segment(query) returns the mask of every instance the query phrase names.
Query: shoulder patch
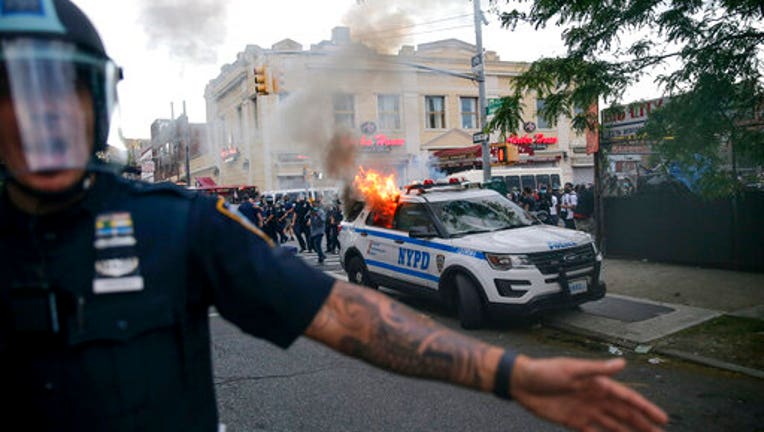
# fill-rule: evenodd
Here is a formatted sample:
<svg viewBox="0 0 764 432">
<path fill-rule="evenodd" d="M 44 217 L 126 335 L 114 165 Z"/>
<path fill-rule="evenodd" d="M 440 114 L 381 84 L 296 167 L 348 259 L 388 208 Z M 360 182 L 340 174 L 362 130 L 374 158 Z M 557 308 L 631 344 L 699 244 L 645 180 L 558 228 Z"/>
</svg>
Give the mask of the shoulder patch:
<svg viewBox="0 0 764 432">
<path fill-rule="evenodd" d="M 258 228 L 236 209 L 231 208 L 229 204 L 222 198 L 218 198 L 216 209 L 225 216 L 235 221 L 251 232 L 259 237 L 268 244 L 271 248 L 275 248 L 275 243 L 263 231 Z"/>
</svg>

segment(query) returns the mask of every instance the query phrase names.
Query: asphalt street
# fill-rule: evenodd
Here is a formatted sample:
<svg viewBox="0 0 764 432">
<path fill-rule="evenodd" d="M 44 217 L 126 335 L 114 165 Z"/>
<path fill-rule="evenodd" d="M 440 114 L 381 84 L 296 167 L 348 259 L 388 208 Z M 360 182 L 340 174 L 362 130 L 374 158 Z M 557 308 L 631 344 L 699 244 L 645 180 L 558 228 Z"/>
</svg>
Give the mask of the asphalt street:
<svg viewBox="0 0 764 432">
<path fill-rule="evenodd" d="M 490 395 L 443 384 L 393 375 L 341 355 L 305 338 L 301 338 L 286 351 L 245 335 L 215 315 L 211 325 L 216 386 L 221 420 L 229 431 L 549 431 L 563 430 L 527 413 L 515 403 L 502 401 Z M 671 418 L 669 431 L 764 431 L 764 382 L 744 376 L 653 355 L 642 356 L 625 351 L 629 366 L 618 378 L 641 392 L 667 410 Z M 506 324 L 470 333 L 474 337 L 536 357 L 565 356 L 608 358 L 613 356 L 608 344 L 546 327 L 537 319 Z M 425 301 L 389 292 L 396 298 L 449 327 L 458 329 L 456 320 L 439 307 Z M 331 255 L 321 267 L 337 274 L 337 257 Z M 300 254 L 317 267 L 313 254 Z"/>
<path fill-rule="evenodd" d="M 528 414 L 515 403 L 502 401 L 490 395 L 442 384 L 393 375 L 341 355 L 305 338 L 301 338 L 287 351 L 245 335 L 218 317 L 212 317 L 212 325 L 215 380 L 221 421 L 227 425 L 227 431 L 553 431 L 563 430 Z M 668 431 L 761 431 L 764 424 L 764 386 L 761 380 L 665 359 L 657 365 L 649 362 L 656 357 L 640 357 L 627 353 L 628 367 L 618 378 L 641 392 L 667 410 L 671 417 Z M 572 356 L 594 358 L 610 358 L 607 345 L 550 330 L 532 323 L 520 323 L 507 327 L 477 331 L 469 334 L 492 343 L 507 346 L 532 356 Z M 425 308 L 426 313 L 445 325 L 456 328 L 456 321 Z"/>
</svg>

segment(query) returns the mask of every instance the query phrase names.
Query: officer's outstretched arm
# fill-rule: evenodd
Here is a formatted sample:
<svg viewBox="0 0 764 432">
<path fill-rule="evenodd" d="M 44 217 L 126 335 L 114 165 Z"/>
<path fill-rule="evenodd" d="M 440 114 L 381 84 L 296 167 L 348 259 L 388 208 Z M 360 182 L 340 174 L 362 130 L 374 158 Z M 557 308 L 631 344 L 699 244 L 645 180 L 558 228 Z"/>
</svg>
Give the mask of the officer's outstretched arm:
<svg viewBox="0 0 764 432">
<path fill-rule="evenodd" d="M 334 286 L 329 297 L 307 330 L 306 335 L 350 356 L 357 357 L 377 366 L 402 374 L 445 381 L 484 391 L 493 391 L 498 364 L 505 350 L 443 327 L 379 292 L 338 281 Z M 623 360 L 607 361 L 594 361 L 565 358 L 535 359 L 520 354 L 516 359 L 510 381 L 510 393 L 515 400 L 537 415 L 578 430 L 629 430 L 654 431 L 668 421 L 665 413 L 631 389 L 609 378 L 625 366 Z"/>
</svg>

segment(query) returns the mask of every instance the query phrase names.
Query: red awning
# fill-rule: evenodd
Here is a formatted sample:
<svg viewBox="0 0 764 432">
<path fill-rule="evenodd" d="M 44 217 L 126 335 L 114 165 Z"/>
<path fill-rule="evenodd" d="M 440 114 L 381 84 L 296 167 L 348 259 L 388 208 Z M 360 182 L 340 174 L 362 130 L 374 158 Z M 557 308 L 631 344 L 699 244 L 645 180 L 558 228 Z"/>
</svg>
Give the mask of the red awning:
<svg viewBox="0 0 764 432">
<path fill-rule="evenodd" d="M 477 157 L 482 156 L 482 152 L 481 145 L 475 145 L 469 147 L 439 150 L 434 152 L 433 156 L 441 158 L 442 157 L 473 156 Z"/>
<path fill-rule="evenodd" d="M 216 186 L 216 184 L 214 180 L 210 177 L 197 177 L 196 179 L 197 187 L 212 187 Z"/>
</svg>

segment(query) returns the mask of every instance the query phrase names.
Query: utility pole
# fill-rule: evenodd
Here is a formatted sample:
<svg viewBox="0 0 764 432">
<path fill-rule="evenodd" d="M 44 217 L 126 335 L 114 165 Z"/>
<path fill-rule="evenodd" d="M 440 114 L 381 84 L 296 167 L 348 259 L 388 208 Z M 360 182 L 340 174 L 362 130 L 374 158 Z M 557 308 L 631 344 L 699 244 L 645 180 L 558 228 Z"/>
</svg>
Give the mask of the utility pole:
<svg viewBox="0 0 764 432">
<path fill-rule="evenodd" d="M 186 142 L 185 147 L 185 163 L 186 179 L 186 183 L 187 187 L 191 187 L 190 161 L 190 152 L 188 142 Z"/>
<path fill-rule="evenodd" d="M 480 0 L 472 0 L 474 7 L 474 16 L 476 39 L 476 58 L 473 62 L 479 88 L 479 96 L 480 124 L 479 124 L 481 131 L 485 128 L 487 116 L 486 110 L 487 106 L 485 84 L 484 63 L 484 59 L 482 37 L 482 25 L 483 17 L 481 9 Z M 485 182 L 491 179 L 490 152 L 488 136 L 484 134 L 481 144 L 482 152 L 483 176 Z"/>
</svg>

